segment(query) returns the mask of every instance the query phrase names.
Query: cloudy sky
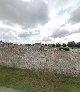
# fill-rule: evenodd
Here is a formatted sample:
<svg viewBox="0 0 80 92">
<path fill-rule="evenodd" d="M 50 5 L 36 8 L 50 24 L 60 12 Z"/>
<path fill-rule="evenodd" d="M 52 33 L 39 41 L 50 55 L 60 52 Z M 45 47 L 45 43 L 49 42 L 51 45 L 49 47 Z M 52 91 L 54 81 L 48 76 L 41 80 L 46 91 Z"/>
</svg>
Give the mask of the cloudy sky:
<svg viewBox="0 0 80 92">
<path fill-rule="evenodd" d="M 0 0 L 0 40 L 1 40 L 9 42 L 20 43 L 33 43 L 37 42 L 48 43 L 57 43 L 57 42 L 61 43 L 71 41 L 76 41 L 76 42 L 80 41 L 80 0 Z"/>
</svg>

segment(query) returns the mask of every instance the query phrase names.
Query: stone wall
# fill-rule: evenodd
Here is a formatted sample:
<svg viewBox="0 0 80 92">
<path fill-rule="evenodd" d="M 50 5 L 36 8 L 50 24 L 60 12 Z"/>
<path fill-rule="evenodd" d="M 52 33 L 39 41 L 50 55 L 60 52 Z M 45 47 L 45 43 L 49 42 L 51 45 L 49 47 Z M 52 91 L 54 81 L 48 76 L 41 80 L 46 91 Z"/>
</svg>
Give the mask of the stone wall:
<svg viewBox="0 0 80 92">
<path fill-rule="evenodd" d="M 12 67 L 21 68 L 25 68 L 30 69 L 32 68 L 37 69 L 41 69 L 49 71 L 53 71 L 57 73 L 72 74 L 79 74 L 80 72 L 80 49 L 70 49 L 70 51 L 61 51 L 56 48 L 46 48 L 43 50 L 35 50 L 29 47 L 24 47 L 26 48 L 0 48 L 0 65 Z"/>
</svg>

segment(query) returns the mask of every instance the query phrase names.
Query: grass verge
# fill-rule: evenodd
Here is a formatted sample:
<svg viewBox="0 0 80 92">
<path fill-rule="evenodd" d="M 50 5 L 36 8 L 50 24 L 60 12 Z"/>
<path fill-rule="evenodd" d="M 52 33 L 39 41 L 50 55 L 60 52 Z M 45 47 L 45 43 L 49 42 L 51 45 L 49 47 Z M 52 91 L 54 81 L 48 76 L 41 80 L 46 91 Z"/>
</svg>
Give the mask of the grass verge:
<svg viewBox="0 0 80 92">
<path fill-rule="evenodd" d="M 80 77 L 75 77 L 64 75 L 60 75 L 52 73 L 40 71 L 31 70 L 25 69 L 21 69 L 9 68 L 0 66 L 0 87 L 4 87 L 16 89 L 19 92 L 80 92 Z"/>
</svg>

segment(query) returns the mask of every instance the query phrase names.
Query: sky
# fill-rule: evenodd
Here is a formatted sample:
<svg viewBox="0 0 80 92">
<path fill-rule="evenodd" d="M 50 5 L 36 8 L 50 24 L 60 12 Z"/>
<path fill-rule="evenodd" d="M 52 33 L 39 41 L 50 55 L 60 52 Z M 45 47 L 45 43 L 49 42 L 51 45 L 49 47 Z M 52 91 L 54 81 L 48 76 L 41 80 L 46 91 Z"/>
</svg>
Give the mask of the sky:
<svg viewBox="0 0 80 92">
<path fill-rule="evenodd" d="M 80 42 L 80 0 L 0 0 L 0 40 L 2 40 L 6 42 L 20 43 L 24 44 L 29 43 L 40 43 L 38 42 L 45 43 L 66 43 L 70 41 Z"/>
</svg>

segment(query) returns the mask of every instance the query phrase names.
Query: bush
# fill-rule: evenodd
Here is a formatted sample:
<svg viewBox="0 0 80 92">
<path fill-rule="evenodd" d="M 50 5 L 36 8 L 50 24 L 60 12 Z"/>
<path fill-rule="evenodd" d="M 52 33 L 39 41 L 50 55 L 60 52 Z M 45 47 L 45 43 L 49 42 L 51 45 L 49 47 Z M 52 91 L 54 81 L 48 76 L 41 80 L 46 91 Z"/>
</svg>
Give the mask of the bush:
<svg viewBox="0 0 80 92">
<path fill-rule="evenodd" d="M 67 51 L 71 50 L 67 47 L 60 47 L 59 50 L 63 50 Z"/>
</svg>

